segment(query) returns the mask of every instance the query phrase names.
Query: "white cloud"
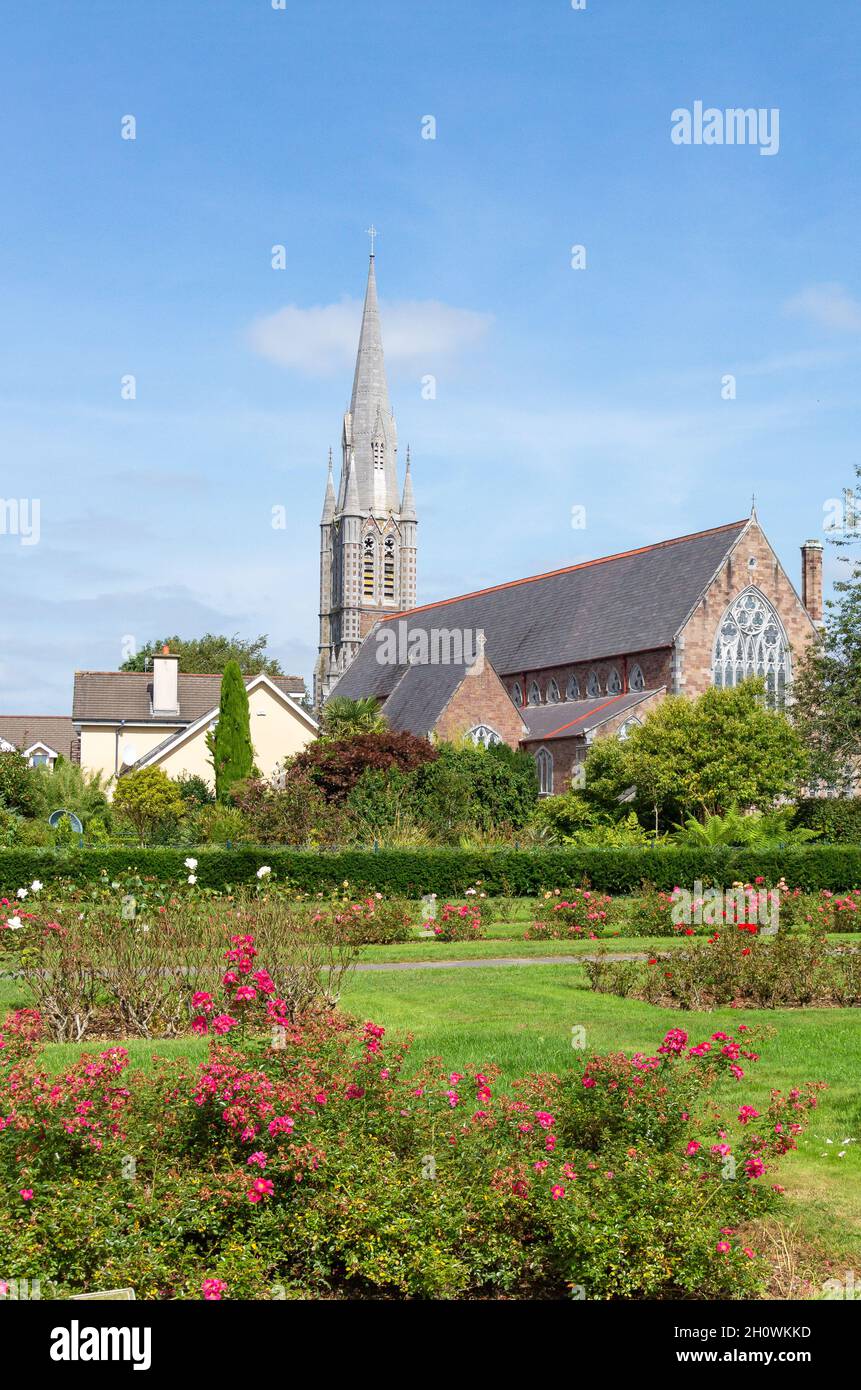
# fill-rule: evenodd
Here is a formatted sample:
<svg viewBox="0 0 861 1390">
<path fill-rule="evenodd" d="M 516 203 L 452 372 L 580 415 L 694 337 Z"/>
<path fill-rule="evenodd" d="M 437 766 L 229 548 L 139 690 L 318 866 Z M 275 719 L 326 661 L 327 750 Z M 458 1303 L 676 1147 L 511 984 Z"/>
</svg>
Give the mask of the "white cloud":
<svg viewBox="0 0 861 1390">
<path fill-rule="evenodd" d="M 834 281 L 808 287 L 788 301 L 785 307 L 787 312 L 805 317 L 822 327 L 840 332 L 855 332 L 861 330 L 861 303 L 848 292 L 845 287 Z"/>
<path fill-rule="evenodd" d="M 279 365 L 311 376 L 327 376 L 353 367 L 361 321 L 362 303 L 348 297 L 338 303 L 307 308 L 291 305 L 254 321 L 249 330 L 249 343 L 258 354 Z M 432 368 L 437 362 L 474 346 L 484 337 L 493 320 L 491 315 L 430 300 L 382 303 L 381 310 L 386 361 L 394 368 Z"/>
</svg>

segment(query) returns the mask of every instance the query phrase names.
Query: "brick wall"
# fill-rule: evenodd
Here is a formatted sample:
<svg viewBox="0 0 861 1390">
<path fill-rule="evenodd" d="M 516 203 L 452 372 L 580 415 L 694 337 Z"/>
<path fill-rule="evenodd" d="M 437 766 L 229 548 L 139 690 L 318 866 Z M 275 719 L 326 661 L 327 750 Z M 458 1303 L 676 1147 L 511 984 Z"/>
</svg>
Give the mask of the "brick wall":
<svg viewBox="0 0 861 1390">
<path fill-rule="evenodd" d="M 567 682 L 573 674 L 578 680 L 581 699 L 590 698 L 587 694 L 589 676 L 594 672 L 598 678 L 601 694 L 607 693 L 607 683 L 611 670 L 615 668 L 622 682 L 623 690 L 628 690 L 628 675 L 636 663 L 644 673 L 645 689 L 655 689 L 672 684 L 672 653 L 669 648 L 650 651 L 630 653 L 606 660 L 555 666 L 505 675 L 505 685 L 512 694 L 516 682 L 520 684 L 525 702 L 531 681 L 537 680 L 542 693 L 542 703 L 547 703 L 547 692 L 551 679 L 556 679 L 562 700 L 566 698 Z"/>
<path fill-rule="evenodd" d="M 473 667 L 474 674 L 466 674 L 434 726 L 434 732 L 442 739 L 455 740 L 477 725 L 486 723 L 512 748 L 518 748 L 525 730 L 523 723 L 504 686 L 489 661 L 485 657 L 480 671 Z"/>
</svg>

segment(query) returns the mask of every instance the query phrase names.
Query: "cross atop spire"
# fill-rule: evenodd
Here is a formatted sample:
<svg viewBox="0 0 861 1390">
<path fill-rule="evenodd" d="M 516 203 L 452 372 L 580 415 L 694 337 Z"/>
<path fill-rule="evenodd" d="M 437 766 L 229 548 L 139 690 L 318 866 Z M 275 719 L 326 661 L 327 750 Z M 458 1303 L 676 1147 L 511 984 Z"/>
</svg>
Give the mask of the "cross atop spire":
<svg viewBox="0 0 861 1390">
<path fill-rule="evenodd" d="M 370 238 L 370 253 L 371 257 L 375 257 L 375 239 L 378 233 L 373 223 L 366 231 Z"/>
</svg>

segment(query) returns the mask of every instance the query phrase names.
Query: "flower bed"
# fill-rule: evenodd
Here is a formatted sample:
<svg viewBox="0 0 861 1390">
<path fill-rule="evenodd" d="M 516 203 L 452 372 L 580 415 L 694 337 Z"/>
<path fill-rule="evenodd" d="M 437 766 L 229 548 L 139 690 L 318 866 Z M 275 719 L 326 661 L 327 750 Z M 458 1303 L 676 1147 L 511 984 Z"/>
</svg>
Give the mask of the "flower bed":
<svg viewBox="0 0 861 1390">
<path fill-rule="evenodd" d="M 725 1005 L 770 1008 L 802 1006 L 858 1006 L 861 1002 L 861 952 L 848 948 L 829 948 L 826 938 L 780 931 L 775 937 L 762 937 L 753 923 L 715 933 L 706 941 L 675 949 L 670 956 L 653 956 L 647 962 L 609 960 L 605 954 L 584 964 L 592 988 L 601 992 L 642 999 L 650 1003 L 697 1010 Z"/>
<path fill-rule="evenodd" d="M 0 1030 L 0 1266 L 7 1278 L 40 1278 L 43 1297 L 63 1297 L 86 1288 L 131 1285 L 139 1298 L 430 1297 L 747 1298 L 761 1291 L 769 1271 L 745 1237 L 745 1226 L 780 1202 L 776 1171 L 816 1098 L 816 1086 L 774 1094 L 767 1114 L 759 1115 L 738 1093 L 754 1037 L 740 1026 L 738 1040 L 720 1033 L 691 1045 L 685 1033 L 673 1029 L 652 1054 L 593 1056 L 562 1076 L 530 1076 L 503 1093 L 493 1066 L 453 1072 L 434 1058 L 420 1065 L 378 1025 L 318 1009 L 286 1021 L 269 987 L 274 975 L 241 937 L 231 942 L 222 986 L 234 1023 L 228 1045 L 211 1032 L 210 1054 L 200 1066 L 166 1062 L 148 1075 L 133 1074 L 121 1047 L 83 1058 L 54 1077 L 43 1070 L 41 1020 L 31 1010 L 10 1016 Z M 214 1023 L 223 1000 L 197 1001 L 203 1017 Z"/>
</svg>

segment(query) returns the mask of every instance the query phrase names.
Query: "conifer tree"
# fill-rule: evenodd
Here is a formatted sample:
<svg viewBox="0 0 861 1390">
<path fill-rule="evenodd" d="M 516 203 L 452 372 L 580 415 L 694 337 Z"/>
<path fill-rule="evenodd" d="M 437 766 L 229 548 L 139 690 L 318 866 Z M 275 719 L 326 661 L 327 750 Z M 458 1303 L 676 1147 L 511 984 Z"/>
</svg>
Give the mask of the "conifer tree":
<svg viewBox="0 0 861 1390">
<path fill-rule="evenodd" d="M 250 717 L 247 691 L 238 662 L 230 660 L 225 667 L 221 684 L 219 715 L 215 729 L 209 732 L 206 740 L 214 770 L 217 800 L 226 801 L 233 784 L 252 775 L 254 768 L 254 758 L 250 732 Z"/>
</svg>

